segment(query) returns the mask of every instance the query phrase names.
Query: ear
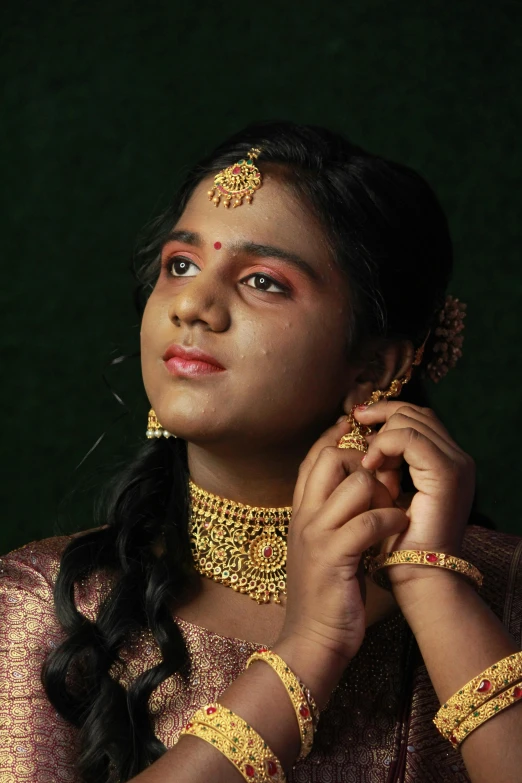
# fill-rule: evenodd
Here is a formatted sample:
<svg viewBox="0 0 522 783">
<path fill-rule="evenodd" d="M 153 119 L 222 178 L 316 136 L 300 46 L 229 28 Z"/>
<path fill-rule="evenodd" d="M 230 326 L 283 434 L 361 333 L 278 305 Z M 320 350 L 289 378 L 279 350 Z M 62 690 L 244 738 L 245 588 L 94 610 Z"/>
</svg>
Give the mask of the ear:
<svg viewBox="0 0 522 783">
<path fill-rule="evenodd" d="M 378 340 L 368 341 L 359 353 L 359 358 L 354 364 L 354 370 L 349 391 L 345 398 L 344 411 L 348 414 L 353 406 L 364 402 L 369 399 L 373 391 L 380 389 L 386 390 L 394 379 L 400 379 L 404 377 L 413 363 L 415 356 L 413 343 L 409 340 L 386 340 L 382 338 Z"/>
</svg>

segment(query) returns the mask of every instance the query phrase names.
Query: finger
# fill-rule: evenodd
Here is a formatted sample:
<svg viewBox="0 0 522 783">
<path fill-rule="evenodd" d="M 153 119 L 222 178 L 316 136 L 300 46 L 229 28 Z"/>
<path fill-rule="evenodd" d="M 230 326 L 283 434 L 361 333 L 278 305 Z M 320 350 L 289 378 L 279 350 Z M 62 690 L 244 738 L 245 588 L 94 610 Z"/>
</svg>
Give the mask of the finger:
<svg viewBox="0 0 522 783">
<path fill-rule="evenodd" d="M 362 423 L 369 425 L 388 422 L 390 418 L 399 412 L 403 413 L 423 422 L 437 432 L 441 437 L 445 437 L 451 440 L 449 433 L 435 413 L 429 408 L 415 405 L 401 401 L 382 401 L 369 405 L 365 410 L 355 409 L 354 414 L 356 419 Z"/>
<path fill-rule="evenodd" d="M 312 517 L 303 517 L 303 524 L 318 524 L 323 530 L 334 529 L 343 525 L 347 520 L 371 508 L 386 507 L 393 506 L 393 501 L 386 487 L 370 472 L 361 468 L 348 475 L 343 464 L 344 455 L 336 449 L 325 449 L 318 459 L 310 475 L 303 498 L 301 509 L 312 513 Z M 320 514 L 315 513 L 320 510 Z"/>
<path fill-rule="evenodd" d="M 313 512 L 322 507 L 334 491 L 351 473 L 350 467 L 352 463 L 351 455 L 347 450 L 339 449 L 334 445 L 323 448 L 309 472 L 302 492 L 302 496 L 299 508 Z"/>
<path fill-rule="evenodd" d="M 393 501 L 386 487 L 370 472 L 361 468 L 346 478 L 331 494 L 322 507 L 318 521 L 323 529 L 333 530 L 342 526 L 350 519 L 370 509 L 393 507 Z"/>
<path fill-rule="evenodd" d="M 301 504 L 305 486 L 311 471 L 324 448 L 336 446 L 341 437 L 350 431 L 351 426 L 348 422 L 347 417 L 343 417 L 343 419 L 325 431 L 321 437 L 317 440 L 309 451 L 305 459 L 301 464 L 293 496 L 293 514 L 297 513 Z M 353 468 L 353 458 L 349 461 Z"/>
<path fill-rule="evenodd" d="M 444 472 L 454 469 L 459 456 L 457 452 L 451 457 L 429 438 L 412 426 L 400 429 L 379 433 L 379 437 L 374 440 L 363 460 L 363 466 L 369 470 L 386 469 L 395 469 L 403 457 L 412 469 L 421 471 Z"/>
<path fill-rule="evenodd" d="M 443 451 L 449 455 L 454 453 L 458 448 L 456 444 L 448 437 L 441 436 L 438 431 L 428 424 L 421 418 L 417 418 L 406 413 L 407 408 L 401 408 L 391 416 L 379 432 L 376 439 L 385 432 L 393 431 L 398 429 L 413 428 L 431 440 Z"/>
<path fill-rule="evenodd" d="M 367 549 L 380 543 L 387 538 L 404 532 L 409 527 L 409 520 L 401 509 L 392 506 L 391 508 L 373 509 L 366 511 L 350 520 L 338 530 L 332 540 L 332 545 L 347 555 L 360 554 Z"/>
<path fill-rule="evenodd" d="M 401 457 L 397 466 L 398 467 L 384 469 L 382 468 L 375 471 L 375 476 L 377 480 L 385 486 L 393 502 L 396 502 L 401 493 L 401 472 L 400 468 L 404 461 Z"/>
</svg>

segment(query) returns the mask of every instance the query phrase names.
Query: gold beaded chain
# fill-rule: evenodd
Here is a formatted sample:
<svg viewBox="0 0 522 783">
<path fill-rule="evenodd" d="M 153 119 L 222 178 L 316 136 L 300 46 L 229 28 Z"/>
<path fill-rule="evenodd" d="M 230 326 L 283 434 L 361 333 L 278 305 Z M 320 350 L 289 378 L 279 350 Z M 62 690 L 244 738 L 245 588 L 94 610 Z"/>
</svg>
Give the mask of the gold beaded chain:
<svg viewBox="0 0 522 783">
<path fill-rule="evenodd" d="M 189 538 L 195 567 L 201 574 L 250 597 L 258 603 L 281 603 L 281 597 L 286 595 L 286 567 L 288 526 L 291 518 L 292 507 L 269 508 L 255 507 L 231 501 L 203 490 L 190 479 L 189 484 L 191 511 L 189 523 Z"/>
</svg>

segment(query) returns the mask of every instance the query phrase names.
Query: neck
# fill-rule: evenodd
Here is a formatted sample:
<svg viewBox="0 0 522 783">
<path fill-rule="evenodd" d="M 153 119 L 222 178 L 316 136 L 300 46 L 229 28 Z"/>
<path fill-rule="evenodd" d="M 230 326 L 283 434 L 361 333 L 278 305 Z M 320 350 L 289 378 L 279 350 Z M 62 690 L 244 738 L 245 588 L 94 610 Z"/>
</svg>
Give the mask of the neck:
<svg viewBox="0 0 522 783">
<path fill-rule="evenodd" d="M 269 454 L 244 452 L 240 454 L 223 456 L 207 448 L 203 448 L 194 444 L 188 444 L 188 464 L 190 475 L 195 484 L 209 492 L 246 505 L 272 507 L 291 506 L 299 466 L 306 453 L 306 449 L 298 449 L 286 451 L 282 449 Z"/>
</svg>

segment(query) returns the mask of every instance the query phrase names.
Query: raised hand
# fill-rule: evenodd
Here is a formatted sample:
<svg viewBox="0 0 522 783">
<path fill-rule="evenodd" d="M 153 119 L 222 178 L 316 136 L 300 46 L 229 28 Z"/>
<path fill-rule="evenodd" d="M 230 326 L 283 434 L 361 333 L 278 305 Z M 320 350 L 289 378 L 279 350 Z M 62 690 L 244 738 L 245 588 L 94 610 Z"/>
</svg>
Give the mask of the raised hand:
<svg viewBox="0 0 522 783">
<path fill-rule="evenodd" d="M 371 440 L 368 451 L 362 462 L 363 467 L 374 473 L 375 478 L 386 485 L 397 506 L 402 507 L 410 524 L 401 533 L 386 540 L 381 547 L 382 552 L 400 549 L 433 550 L 459 556 L 463 537 L 472 504 L 475 485 L 475 469 L 473 460 L 456 444 L 440 421 L 431 410 L 403 402 L 384 401 L 371 405 L 364 410 L 356 409 L 355 416 L 362 424 L 373 426 L 385 422 L 380 430 Z M 393 585 L 399 585 L 412 578 L 424 577 L 431 569 L 407 565 L 388 568 L 388 574 Z M 411 496 L 401 495 L 399 484 L 399 470 L 404 460 L 407 464 L 417 492 Z"/>
<path fill-rule="evenodd" d="M 354 656 L 362 643 L 366 626 L 363 594 L 364 574 L 361 565 L 361 553 L 386 538 L 399 534 L 408 526 L 408 520 L 403 511 L 395 506 L 388 490 L 372 473 L 360 466 L 361 454 L 336 448 L 336 444 L 347 428 L 343 422 L 329 429 L 313 447 L 301 468 L 294 496 L 292 520 L 288 536 L 286 616 L 281 638 L 298 637 L 320 653 L 331 652 L 348 663 Z"/>
</svg>

